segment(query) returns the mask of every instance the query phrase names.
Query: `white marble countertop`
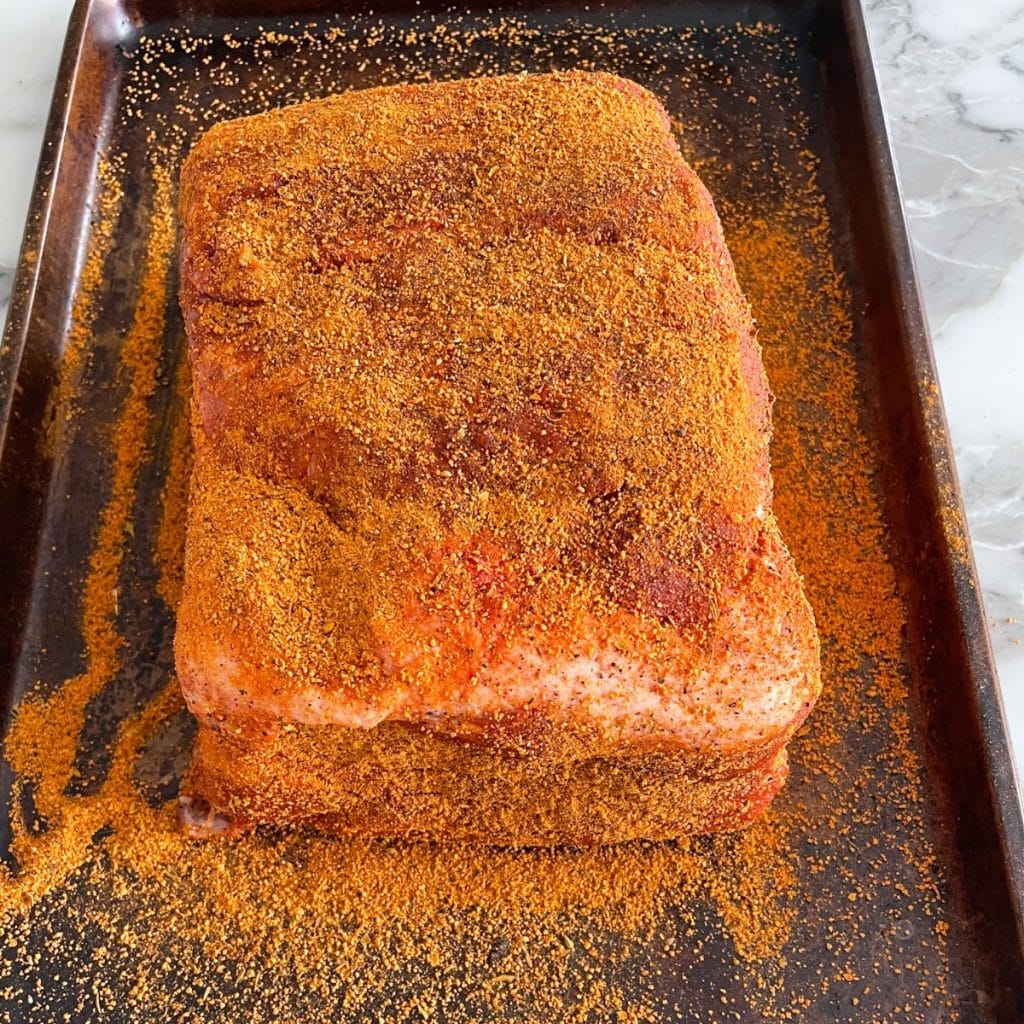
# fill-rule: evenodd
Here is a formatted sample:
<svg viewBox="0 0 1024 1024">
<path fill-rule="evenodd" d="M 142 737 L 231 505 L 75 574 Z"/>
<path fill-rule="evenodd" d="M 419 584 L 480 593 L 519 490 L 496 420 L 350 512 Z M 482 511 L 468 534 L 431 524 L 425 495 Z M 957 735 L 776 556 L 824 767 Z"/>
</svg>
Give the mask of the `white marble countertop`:
<svg viewBox="0 0 1024 1024">
<path fill-rule="evenodd" d="M 870 34 L 880 78 L 939 369 L 1012 737 L 1024 766 L 1024 333 L 1024 0 L 865 0 Z M 0 13 L 0 239 L 0 323 L 4 318 L 53 83 L 72 0 L 41 0 L 19 3 L 4 1 Z"/>
</svg>

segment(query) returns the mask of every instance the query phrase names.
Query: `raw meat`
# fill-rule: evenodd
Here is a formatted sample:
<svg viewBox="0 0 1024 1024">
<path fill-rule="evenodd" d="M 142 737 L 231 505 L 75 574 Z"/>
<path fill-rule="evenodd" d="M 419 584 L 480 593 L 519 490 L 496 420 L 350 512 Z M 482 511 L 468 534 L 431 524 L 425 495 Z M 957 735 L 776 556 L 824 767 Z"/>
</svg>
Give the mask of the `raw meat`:
<svg viewBox="0 0 1024 1024">
<path fill-rule="evenodd" d="M 307 823 L 332 832 L 474 840 L 505 844 L 598 843 L 741 827 L 762 811 L 786 778 L 785 746 L 820 692 L 817 632 L 796 571 L 771 512 L 770 399 L 750 312 L 738 286 L 711 198 L 679 153 L 662 106 L 639 86 L 607 74 L 560 73 L 367 90 L 218 125 L 199 140 L 182 173 L 182 304 L 189 333 L 196 456 L 176 654 L 182 689 L 200 727 L 181 817 L 193 836 L 230 835 L 261 823 Z"/>
</svg>

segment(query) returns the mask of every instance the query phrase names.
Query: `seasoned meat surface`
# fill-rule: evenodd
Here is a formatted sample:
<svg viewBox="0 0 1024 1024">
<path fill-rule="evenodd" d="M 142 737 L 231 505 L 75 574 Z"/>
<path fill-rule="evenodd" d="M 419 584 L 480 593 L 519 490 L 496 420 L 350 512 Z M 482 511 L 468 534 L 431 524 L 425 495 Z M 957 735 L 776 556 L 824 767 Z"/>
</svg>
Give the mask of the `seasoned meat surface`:
<svg viewBox="0 0 1024 1024">
<path fill-rule="evenodd" d="M 196 459 L 176 657 L 183 690 L 201 725 L 189 807 L 205 807 L 231 831 L 261 821 L 314 820 L 336 831 L 397 832 L 363 808 L 323 801 L 338 775 L 311 752 L 386 727 L 492 754 L 496 773 L 536 772 L 520 792 L 561 766 L 585 779 L 593 759 L 636 758 L 639 776 L 667 757 L 676 775 L 664 798 L 693 783 L 688 817 L 650 809 L 593 828 L 567 825 L 564 813 L 479 836 L 494 841 L 600 841 L 738 825 L 769 800 L 784 777 L 783 745 L 811 708 L 820 686 L 813 618 L 771 512 L 770 398 L 750 313 L 739 289 L 711 199 L 678 150 L 662 107 L 641 87 L 606 74 L 560 73 L 367 90 L 219 125 L 198 142 L 182 174 L 182 303 L 189 332 Z M 407 787 L 414 805 L 416 780 L 398 781 L 399 739 L 366 756 L 382 786 Z M 477 835 L 437 808 L 408 823 L 407 833 Z M 247 737 L 246 757 L 218 755 L 228 735 Z"/>
</svg>

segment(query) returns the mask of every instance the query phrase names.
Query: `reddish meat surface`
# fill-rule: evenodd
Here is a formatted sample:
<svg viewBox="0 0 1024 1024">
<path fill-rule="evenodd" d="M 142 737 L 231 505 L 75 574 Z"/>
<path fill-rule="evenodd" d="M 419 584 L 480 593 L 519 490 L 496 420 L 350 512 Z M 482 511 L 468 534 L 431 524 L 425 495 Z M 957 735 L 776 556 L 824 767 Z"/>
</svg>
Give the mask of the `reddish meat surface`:
<svg viewBox="0 0 1024 1024">
<path fill-rule="evenodd" d="M 749 311 L 739 289 L 710 196 L 679 154 L 662 107 L 640 87 L 609 75 L 568 73 L 368 90 L 217 126 L 198 143 L 182 174 L 183 304 L 190 340 L 196 456 L 176 654 L 184 695 L 201 724 L 183 817 L 192 835 L 235 832 L 262 822 L 307 822 L 332 831 L 465 838 L 507 843 L 605 842 L 739 827 L 763 809 L 785 779 L 785 743 L 809 712 L 820 688 L 814 620 L 770 510 L 770 398 Z"/>
</svg>

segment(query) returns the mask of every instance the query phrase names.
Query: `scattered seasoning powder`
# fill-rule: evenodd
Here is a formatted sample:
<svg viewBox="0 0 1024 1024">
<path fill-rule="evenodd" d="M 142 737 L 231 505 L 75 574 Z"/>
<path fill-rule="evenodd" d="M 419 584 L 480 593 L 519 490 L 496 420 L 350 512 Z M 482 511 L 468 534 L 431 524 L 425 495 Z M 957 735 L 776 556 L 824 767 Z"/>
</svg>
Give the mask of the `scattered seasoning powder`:
<svg viewBox="0 0 1024 1024">
<path fill-rule="evenodd" d="M 97 315 L 96 300 L 104 280 L 105 263 L 109 257 L 116 219 L 124 195 L 115 171 L 108 161 L 101 161 L 96 169 L 100 185 L 90 238 L 90 245 L 77 283 L 69 330 L 65 342 L 58 383 L 51 396 L 48 423 L 47 450 L 54 455 L 70 443 L 75 421 L 73 413 L 80 380 L 92 352 L 94 323 Z"/>
<path fill-rule="evenodd" d="M 961 1004 L 949 994 L 951 950 L 908 713 L 900 634 L 903 624 L 872 476 L 873 453 L 862 426 L 849 294 L 833 262 L 831 233 L 813 158 L 788 160 L 808 136 L 801 80 L 789 70 L 795 43 L 768 25 L 718 30 L 555 28 L 543 34 L 512 19 L 489 25 L 470 23 L 295 29 L 213 41 L 177 30 L 142 39 L 129 58 L 124 114 L 126 129 L 159 131 L 154 208 L 134 325 L 124 341 L 120 366 L 128 385 L 111 445 L 112 481 L 84 588 L 85 670 L 48 696 L 33 695 L 20 704 L 5 748 L 38 819 L 33 829 L 12 811 L 17 868 L 0 890 L 7 965 L 18 954 L 19 970 L 0 979 L 1 1019 L 290 1020 L 607 1021 L 696 1020 L 957 1020 Z M 171 187 L 179 148 L 206 122 L 343 87 L 341 53 L 382 81 L 568 63 L 650 78 L 679 118 L 684 149 L 716 195 L 739 274 L 755 312 L 774 390 L 776 509 L 808 588 L 822 635 L 826 691 L 810 723 L 791 745 L 794 774 L 769 816 L 744 833 L 581 851 L 517 851 L 353 841 L 267 831 L 225 845 L 184 843 L 172 821 L 175 776 L 191 732 L 172 676 L 124 719 L 99 789 L 86 796 L 66 792 L 88 703 L 123 668 L 117 593 L 136 593 L 123 561 L 137 510 L 134 483 L 146 458 L 157 363 L 165 329 L 180 330 L 164 313 L 173 236 Z M 162 595 L 173 602 L 180 566 L 181 516 L 165 509 L 154 551 Z M 718 110 L 716 96 L 748 95 L 754 84 L 732 85 L 728 68 L 754 47 L 769 68 L 739 122 Z M 748 163 L 737 176 L 733 146 L 717 152 L 713 140 L 742 130 L 781 140 L 775 161 Z M 172 449 L 164 495 L 172 506 L 185 493 L 188 459 L 184 443 Z M 78 312 L 84 332 L 105 293 L 100 278 Z M 770 194 L 748 194 L 736 183 L 763 179 L 775 185 Z M 274 59 L 288 69 L 280 83 L 263 71 Z"/>
<path fill-rule="evenodd" d="M 122 639 L 116 627 L 116 604 L 123 554 L 136 497 L 135 481 L 146 456 L 146 437 L 150 419 L 148 403 L 157 386 L 157 369 L 164 339 L 168 269 L 176 233 L 169 214 L 170 176 L 166 168 L 154 168 L 154 213 L 149 224 L 150 236 L 134 319 L 121 348 L 121 367 L 127 382 L 127 396 L 111 440 L 113 459 L 109 497 L 99 523 L 84 587 L 82 622 L 87 668 L 83 673 L 67 681 L 53 695 L 23 698 L 4 748 L 14 771 L 36 783 L 35 800 L 39 808 L 62 807 L 75 819 L 74 827 L 51 829 L 41 836 L 30 836 L 16 815 L 12 822 L 12 851 L 20 864 L 32 863 L 38 872 L 26 871 L 20 880 L 26 895 L 35 898 L 61 878 L 68 858 L 84 855 L 83 841 L 104 824 L 106 811 L 101 796 L 64 804 L 63 796 L 70 779 L 88 704 L 119 670 Z M 81 359 L 76 349 L 73 362 Z M 91 312 L 92 299 L 85 306 Z"/>
<path fill-rule="evenodd" d="M 174 398 L 168 414 L 172 421 L 167 469 L 160 504 L 160 513 L 155 544 L 154 559 L 159 571 L 156 591 L 169 607 L 175 608 L 180 597 L 183 577 L 185 530 L 193 457 L 189 413 L 191 382 L 187 358 L 181 357 L 173 382 Z"/>
</svg>

